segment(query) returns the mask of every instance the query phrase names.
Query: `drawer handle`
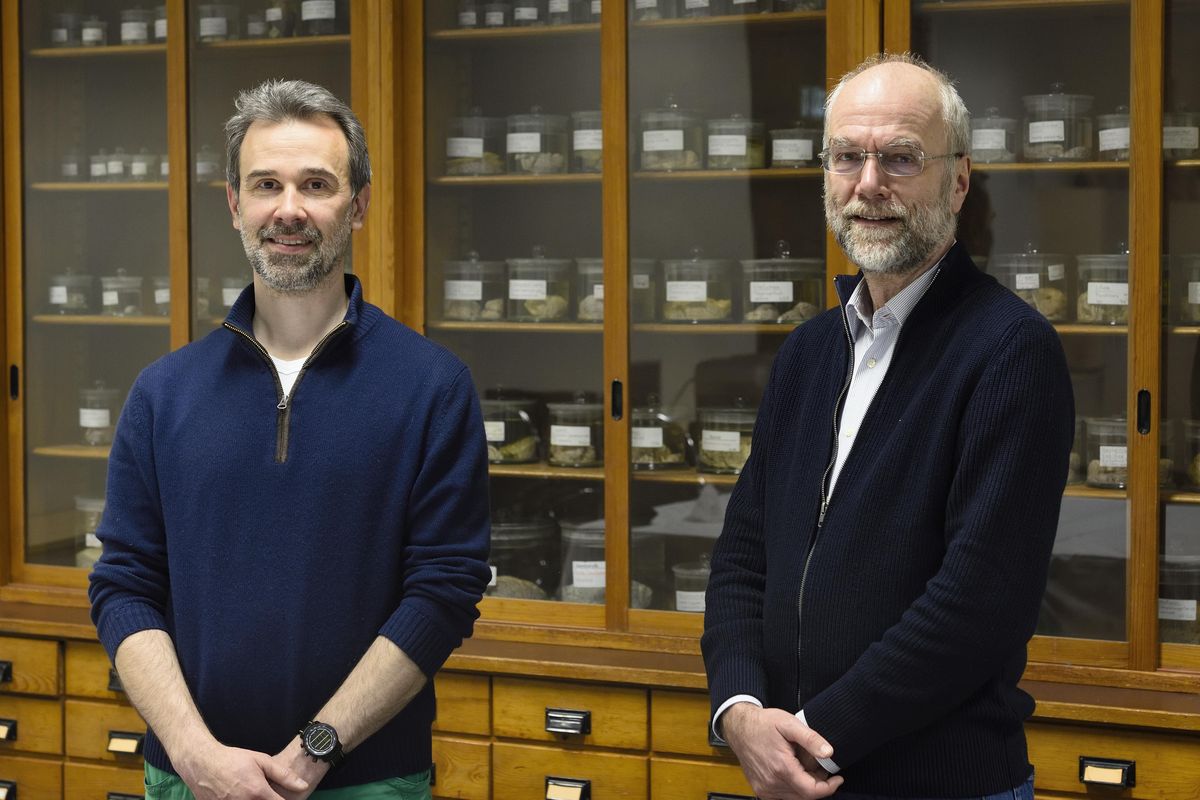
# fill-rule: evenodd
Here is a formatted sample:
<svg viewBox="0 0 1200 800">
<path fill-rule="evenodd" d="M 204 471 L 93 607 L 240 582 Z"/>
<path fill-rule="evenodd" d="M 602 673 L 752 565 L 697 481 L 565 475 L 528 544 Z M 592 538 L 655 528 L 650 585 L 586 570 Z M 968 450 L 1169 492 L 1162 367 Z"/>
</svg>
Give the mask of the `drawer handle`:
<svg viewBox="0 0 1200 800">
<path fill-rule="evenodd" d="M 709 746 L 715 748 L 729 748 L 729 744 L 716 735 L 711 725 L 707 725 L 707 734 Z"/>
<path fill-rule="evenodd" d="M 17 800 L 17 783 L 12 781 L 0 780 L 0 800 Z"/>
<path fill-rule="evenodd" d="M 107 750 L 112 753 L 133 755 L 141 754 L 145 735 L 141 733 L 132 732 L 109 731 Z"/>
<path fill-rule="evenodd" d="M 545 784 L 545 800 L 591 800 L 591 781 L 547 776 Z"/>
<path fill-rule="evenodd" d="M 574 735 L 586 735 L 591 733 L 591 712 L 547 707 L 545 711 L 545 730 L 550 733 Z"/>
<path fill-rule="evenodd" d="M 1127 787 L 1136 787 L 1135 762 L 1131 761 L 1079 756 L 1079 779 L 1082 783 L 1090 785 Z"/>
<path fill-rule="evenodd" d="M 0 741 L 12 742 L 17 740 L 17 720 L 13 719 L 0 719 Z"/>
<path fill-rule="evenodd" d="M 12 662 L 7 660 L 0 661 L 0 683 L 11 683 L 13 679 Z"/>
<path fill-rule="evenodd" d="M 715 792 L 709 792 L 707 796 L 707 800 L 755 800 L 755 798 L 749 796 Z"/>
<path fill-rule="evenodd" d="M 108 792 L 106 796 L 106 800 L 144 800 L 144 795 L 138 795 L 126 793 L 114 792 Z"/>
<path fill-rule="evenodd" d="M 116 669 L 111 667 L 109 670 L 109 678 L 107 686 L 107 691 L 124 693 L 123 685 Z"/>
</svg>

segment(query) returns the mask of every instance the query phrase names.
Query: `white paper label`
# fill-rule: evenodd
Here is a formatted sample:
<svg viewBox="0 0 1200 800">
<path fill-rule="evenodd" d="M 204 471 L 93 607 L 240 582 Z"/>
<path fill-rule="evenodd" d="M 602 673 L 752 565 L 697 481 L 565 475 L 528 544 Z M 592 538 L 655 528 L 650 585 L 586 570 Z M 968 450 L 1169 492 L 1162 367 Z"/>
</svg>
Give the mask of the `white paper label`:
<svg viewBox="0 0 1200 800">
<path fill-rule="evenodd" d="M 1130 145 L 1130 129 L 1127 127 L 1101 130 L 1098 135 L 1099 145 L 1100 152 L 1115 150 L 1129 149 Z"/>
<path fill-rule="evenodd" d="M 1109 468 L 1127 468 L 1127 450 L 1125 446 L 1102 446 L 1099 447 L 1099 459 L 1101 466 Z"/>
<path fill-rule="evenodd" d="M 789 303 L 793 302 L 793 283 L 789 281 L 750 281 L 750 302 L 755 303 L 785 302 Z"/>
<path fill-rule="evenodd" d="M 1193 622 L 1197 621 L 1197 602 L 1194 598 L 1189 600 L 1158 598 L 1158 619 L 1163 620 Z"/>
<path fill-rule="evenodd" d="M 597 15 L 601 14 L 602 0 L 591 0 L 591 11 L 592 15 Z"/>
<path fill-rule="evenodd" d="M 123 22 L 121 25 L 121 38 L 122 42 L 145 42 L 148 38 L 148 24 L 144 22 Z"/>
<path fill-rule="evenodd" d="M 108 160 L 106 165 L 107 173 L 110 175 L 124 175 L 124 162 L 119 159 Z"/>
<path fill-rule="evenodd" d="M 551 445 L 563 447 L 590 447 L 592 443 L 591 438 L 591 429 L 587 426 L 551 425 L 550 441 Z"/>
<path fill-rule="evenodd" d="M 155 38 L 159 40 L 163 40 L 167 38 L 167 18 L 155 20 L 154 26 Z M 268 19 L 270 19 L 271 10 L 267 10 Z"/>
<path fill-rule="evenodd" d="M 666 300 L 670 302 L 707 302 L 707 281 L 668 281 L 666 285 Z"/>
<path fill-rule="evenodd" d="M 505 421 L 484 421 L 486 440 L 490 442 L 503 442 L 505 439 Z"/>
<path fill-rule="evenodd" d="M 1065 265 L 1061 264 L 1052 264 L 1047 266 L 1047 274 L 1049 281 L 1054 282 L 1063 280 L 1065 276 Z"/>
<path fill-rule="evenodd" d="M 635 274 L 633 277 L 633 288 L 644 290 L 650 288 L 650 276 L 647 274 Z"/>
<path fill-rule="evenodd" d="M 637 10 L 652 9 L 656 9 L 658 4 L 658 0 L 636 0 L 635 7 Z"/>
<path fill-rule="evenodd" d="M 66 286 L 51 286 L 49 290 L 49 302 L 53 305 L 62 305 L 67 303 L 68 299 L 68 291 Z"/>
<path fill-rule="evenodd" d="M 484 140 L 480 138 L 458 137 L 452 137 L 447 139 L 447 156 L 454 158 L 462 157 L 471 158 L 479 158 L 483 156 L 484 150 Z"/>
<path fill-rule="evenodd" d="M 552 14 L 561 13 L 569 13 L 569 0 L 549 0 L 548 8 L 548 12 Z"/>
<path fill-rule="evenodd" d="M 1014 277 L 1016 290 L 1035 290 L 1040 288 L 1040 273 L 1017 273 Z"/>
<path fill-rule="evenodd" d="M 687 591 L 677 590 L 675 594 L 676 598 L 676 610 L 688 612 L 705 612 L 705 592 L 701 591 Z"/>
<path fill-rule="evenodd" d="M 710 156 L 746 156 L 747 137 L 743 135 L 719 135 L 715 134 L 708 137 L 708 151 Z"/>
<path fill-rule="evenodd" d="M 482 301 L 482 281 L 472 280 L 445 280 L 444 285 L 444 294 L 446 300 L 477 301 Z"/>
<path fill-rule="evenodd" d="M 780 139 L 772 141 L 772 161 L 777 162 L 804 161 L 811 161 L 813 157 L 813 141 L 806 139 Z"/>
<path fill-rule="evenodd" d="M 459 26 L 462 27 L 475 27 L 478 23 L 477 13 L 474 11 L 467 11 L 465 12 L 460 12 L 458 16 Z"/>
<path fill-rule="evenodd" d="M 102 543 L 98 536 L 94 533 L 87 533 L 85 536 L 85 546 L 89 548 L 102 548 Z"/>
<path fill-rule="evenodd" d="M 241 289 L 233 288 L 222 288 L 222 297 L 224 306 L 231 307 L 237 300 L 241 293 Z"/>
<path fill-rule="evenodd" d="M 148 164 L 144 161 L 135 161 L 131 163 L 131 176 L 146 176 L 148 173 Z"/>
<path fill-rule="evenodd" d="M 169 303 L 170 299 L 170 289 L 167 288 L 154 289 L 154 302 L 158 305 L 163 305 Z"/>
<path fill-rule="evenodd" d="M 267 26 L 265 21 L 247 21 L 247 35 L 254 37 L 258 37 L 265 36 L 267 31 Z"/>
<path fill-rule="evenodd" d="M 1189 304 L 1200 304 L 1200 282 L 1189 282 L 1188 287 L 1188 293 L 1187 295 Z"/>
<path fill-rule="evenodd" d="M 514 9 L 514 21 L 538 21 L 538 8 L 535 6 L 522 6 Z"/>
<path fill-rule="evenodd" d="M 492 587 L 496 586 L 497 582 L 498 572 L 497 568 L 493 565 L 489 565 L 491 577 L 487 587 Z"/>
<path fill-rule="evenodd" d="M 98 44 L 102 42 L 103 38 L 103 30 L 99 27 L 83 27 L 81 34 L 81 38 L 84 43 Z"/>
<path fill-rule="evenodd" d="M 228 32 L 228 20 L 224 17 L 206 17 L 200 19 L 199 26 L 199 34 L 201 38 L 221 36 L 226 36 Z"/>
<path fill-rule="evenodd" d="M 663 430 L 659 427 L 633 427 L 631 433 L 631 446 L 637 448 L 659 448 L 663 447 Z"/>
<path fill-rule="evenodd" d="M 598 300 L 604 300 L 604 284 L 594 284 L 592 288 L 592 297 Z"/>
<path fill-rule="evenodd" d="M 68 42 L 68 30 L 64 28 L 54 28 L 51 33 L 51 41 L 56 44 L 62 44 Z"/>
<path fill-rule="evenodd" d="M 972 131 L 972 135 L 971 144 L 972 150 L 1002 150 L 1006 148 L 1006 130 L 1002 128 L 980 128 Z"/>
<path fill-rule="evenodd" d="M 572 561 L 572 567 L 573 585 L 577 588 L 604 588 L 606 576 L 606 561 Z"/>
<path fill-rule="evenodd" d="M 335 0 L 303 0 L 301 7 L 301 16 L 303 21 L 325 19 L 336 19 L 336 7 Z"/>
<path fill-rule="evenodd" d="M 80 408 L 79 411 L 79 421 L 80 427 L 89 428 L 106 428 L 111 426 L 111 413 L 109 409 Z"/>
<path fill-rule="evenodd" d="M 736 431 L 716 431 L 704 429 L 701 436 L 701 449 L 716 452 L 741 452 L 741 434 Z"/>
<path fill-rule="evenodd" d="M 217 164 L 213 162 L 205 161 L 196 162 L 196 171 L 197 177 L 206 178 L 217 172 Z"/>
<path fill-rule="evenodd" d="M 509 279 L 509 298 L 516 300 L 545 300 L 547 296 L 547 280 L 520 279 Z"/>
<path fill-rule="evenodd" d="M 78 164 L 74 162 L 66 162 L 62 164 L 61 173 L 63 177 L 78 177 Z"/>
<path fill-rule="evenodd" d="M 537 133 L 508 133 L 506 140 L 507 152 L 511 154 L 530 153 L 541 153 L 541 134 Z"/>
<path fill-rule="evenodd" d="M 1194 127 L 1163 127 L 1163 149 L 1197 149 L 1200 145 L 1200 128 Z"/>
<path fill-rule="evenodd" d="M 576 152 L 583 151 L 593 151 L 602 149 L 602 130 L 587 129 L 585 130 L 577 130 L 573 132 L 573 148 Z"/>
<path fill-rule="evenodd" d="M 119 303 L 119 295 L 117 291 L 113 290 L 102 291 L 102 305 L 107 306 L 117 306 Z"/>
<path fill-rule="evenodd" d="M 485 14 L 485 23 L 487 26 L 498 27 L 505 25 L 505 15 L 503 11 L 487 11 Z"/>
<path fill-rule="evenodd" d="M 1051 121 L 1030 122 L 1028 128 L 1028 139 L 1030 143 L 1065 142 L 1065 124 L 1063 120 L 1049 120 Z"/>
<path fill-rule="evenodd" d="M 704 8 L 708 8 L 710 4 L 710 0 L 685 0 L 685 8 L 688 10 Z"/>
<path fill-rule="evenodd" d="M 1087 301 L 1089 305 L 1128 305 L 1128 283 L 1089 282 L 1087 289 Z"/>
<path fill-rule="evenodd" d="M 169 176 L 169 163 L 166 159 L 160 160 L 160 176 L 165 178 Z"/>
<path fill-rule="evenodd" d="M 657 130 L 643 132 L 643 150 L 647 152 L 670 151 L 682 151 L 684 147 L 684 132 L 680 130 Z"/>
<path fill-rule="evenodd" d="M 90 173 L 91 177 L 103 177 L 107 175 L 107 167 L 105 162 L 92 162 L 90 166 Z"/>
<path fill-rule="evenodd" d="M 265 10 L 265 19 L 269 22 L 278 22 L 283 20 L 283 7 L 272 7 Z"/>
</svg>

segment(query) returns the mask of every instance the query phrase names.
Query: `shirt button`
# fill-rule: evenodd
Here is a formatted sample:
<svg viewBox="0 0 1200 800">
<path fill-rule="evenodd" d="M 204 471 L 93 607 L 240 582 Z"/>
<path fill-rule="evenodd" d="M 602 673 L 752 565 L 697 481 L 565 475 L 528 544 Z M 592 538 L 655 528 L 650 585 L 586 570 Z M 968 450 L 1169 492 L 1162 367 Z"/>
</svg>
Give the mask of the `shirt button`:
<svg viewBox="0 0 1200 800">
<path fill-rule="evenodd" d="M 872 358 L 868 359 L 867 364 L 868 368 L 873 368 L 875 367 L 877 363 L 876 359 Z"/>
</svg>

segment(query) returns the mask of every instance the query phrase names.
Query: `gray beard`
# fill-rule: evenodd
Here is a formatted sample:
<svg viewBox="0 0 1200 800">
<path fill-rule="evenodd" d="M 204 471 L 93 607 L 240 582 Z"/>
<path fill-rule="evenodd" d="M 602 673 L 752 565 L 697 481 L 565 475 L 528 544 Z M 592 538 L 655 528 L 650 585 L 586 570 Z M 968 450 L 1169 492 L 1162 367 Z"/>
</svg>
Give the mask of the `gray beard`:
<svg viewBox="0 0 1200 800">
<path fill-rule="evenodd" d="M 824 200 L 827 225 L 849 259 L 866 273 L 893 275 L 909 274 L 927 263 L 955 235 L 956 219 L 950 208 L 949 193 L 944 194 L 933 203 L 915 203 L 908 208 L 895 201 L 872 204 L 856 199 L 839 208 L 826 188 Z M 899 229 L 874 231 L 856 227 L 850 217 L 863 215 L 877 215 L 895 217 L 899 222 Z"/>
<path fill-rule="evenodd" d="M 311 292 L 323 284 L 329 275 L 341 265 L 348 246 L 351 232 L 348 213 L 346 220 L 334 230 L 331 237 L 327 239 L 314 227 L 274 225 L 255 232 L 249 231 L 243 221 L 241 236 L 246 254 L 254 273 L 258 275 L 266 286 L 281 293 L 302 294 Z M 308 254 L 282 254 L 269 252 L 265 246 L 265 239 L 289 235 L 303 236 L 316 243 L 316 247 Z"/>
</svg>

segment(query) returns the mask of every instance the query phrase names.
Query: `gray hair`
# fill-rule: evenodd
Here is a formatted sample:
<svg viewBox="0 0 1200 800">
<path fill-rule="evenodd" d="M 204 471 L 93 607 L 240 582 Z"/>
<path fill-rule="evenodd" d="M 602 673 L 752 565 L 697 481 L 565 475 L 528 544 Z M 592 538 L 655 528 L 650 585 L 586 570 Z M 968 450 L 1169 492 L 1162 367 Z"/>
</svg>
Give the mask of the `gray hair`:
<svg viewBox="0 0 1200 800">
<path fill-rule="evenodd" d="M 228 183 L 236 192 L 240 187 L 240 150 L 248 129 L 256 121 L 278 123 L 290 120 L 310 120 L 322 115 L 328 116 L 339 126 L 346 137 L 349 155 L 349 176 L 352 196 L 356 196 L 371 180 L 371 166 L 362 125 L 350 107 L 323 87 L 299 80 L 269 80 L 252 89 L 240 92 L 235 102 L 236 112 L 225 122 L 226 148 L 226 175 Z"/>
<path fill-rule="evenodd" d="M 829 112 L 844 86 L 851 80 L 871 68 L 889 63 L 901 63 L 916 67 L 929 73 L 937 82 L 940 94 L 942 117 L 948 133 L 948 147 L 950 153 L 969 155 L 971 142 L 970 113 L 949 76 L 931 65 L 919 56 L 910 52 L 898 53 L 882 53 L 871 56 L 842 77 L 826 98 L 825 111 L 824 147 L 828 145 L 828 126 Z"/>
</svg>

